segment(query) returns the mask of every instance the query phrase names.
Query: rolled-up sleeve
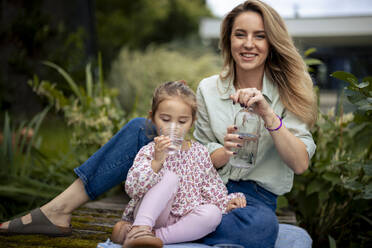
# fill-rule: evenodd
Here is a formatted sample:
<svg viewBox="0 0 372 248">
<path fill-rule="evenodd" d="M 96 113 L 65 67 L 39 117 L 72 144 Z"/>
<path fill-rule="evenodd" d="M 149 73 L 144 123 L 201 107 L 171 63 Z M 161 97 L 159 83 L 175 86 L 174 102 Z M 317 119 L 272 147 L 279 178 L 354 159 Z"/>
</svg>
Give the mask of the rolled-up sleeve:
<svg viewBox="0 0 372 248">
<path fill-rule="evenodd" d="M 210 154 L 217 149 L 223 147 L 217 140 L 210 125 L 209 117 L 208 112 L 206 105 L 204 96 L 202 90 L 199 85 L 197 91 L 197 95 L 196 93 L 198 106 L 197 118 L 195 124 L 195 129 L 193 134 L 195 139 L 199 142 L 206 146 Z"/>
<path fill-rule="evenodd" d="M 309 156 L 309 159 L 311 159 L 315 152 L 316 148 L 316 144 L 315 144 L 312 136 L 306 124 L 297 118 L 293 113 L 289 111 L 285 111 L 283 115 L 283 123 L 289 131 L 295 135 L 297 137 L 305 144 L 307 152 Z"/>
</svg>

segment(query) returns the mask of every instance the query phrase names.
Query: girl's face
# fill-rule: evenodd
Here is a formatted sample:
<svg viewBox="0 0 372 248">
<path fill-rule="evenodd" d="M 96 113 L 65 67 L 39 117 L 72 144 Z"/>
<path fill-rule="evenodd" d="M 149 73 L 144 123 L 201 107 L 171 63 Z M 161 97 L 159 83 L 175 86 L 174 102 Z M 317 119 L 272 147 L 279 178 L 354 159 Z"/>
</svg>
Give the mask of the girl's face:
<svg viewBox="0 0 372 248">
<path fill-rule="evenodd" d="M 264 70 L 265 62 L 269 52 L 269 44 L 266 37 L 264 26 L 262 18 L 260 14 L 253 11 L 247 11 L 240 14 L 235 18 L 230 39 L 231 41 L 231 50 L 232 56 L 235 62 L 236 68 L 237 73 L 258 70 Z"/>
<path fill-rule="evenodd" d="M 155 123 L 158 133 L 160 128 L 168 127 L 173 122 L 177 124 L 180 127 L 187 133 L 191 127 L 193 123 L 192 114 L 192 110 L 189 104 L 188 104 L 183 100 L 179 97 L 170 97 L 160 102 L 155 113 L 153 121 Z"/>
</svg>

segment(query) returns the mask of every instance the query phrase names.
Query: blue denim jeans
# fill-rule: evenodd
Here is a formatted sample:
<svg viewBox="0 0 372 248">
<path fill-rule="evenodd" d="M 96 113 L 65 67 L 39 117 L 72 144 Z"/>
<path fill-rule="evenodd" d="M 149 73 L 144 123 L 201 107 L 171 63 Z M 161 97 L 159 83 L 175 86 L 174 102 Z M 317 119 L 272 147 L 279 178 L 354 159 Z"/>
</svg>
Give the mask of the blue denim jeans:
<svg viewBox="0 0 372 248">
<path fill-rule="evenodd" d="M 152 140 L 156 132 L 153 126 L 147 122 L 145 118 L 135 118 L 129 122 L 107 143 L 96 152 L 84 163 L 79 167 L 74 170 L 83 182 L 88 195 L 92 200 L 108 190 L 126 180 L 126 176 L 138 151 Z M 249 248 L 256 247 L 274 247 L 274 243 L 277 237 L 278 227 L 277 219 L 275 215 L 276 201 L 276 196 L 262 188 L 252 181 L 242 181 L 238 182 L 230 181 L 227 186 L 229 192 L 241 192 L 245 193 L 247 200 L 247 207 L 234 210 L 230 213 L 224 216 L 221 223 L 216 231 L 206 237 L 203 241 L 207 244 L 221 243 L 221 241 L 237 242 L 243 244 L 252 244 L 252 246 L 244 246 Z M 278 240 L 274 248 L 309 248 L 309 245 L 301 246 L 292 246 L 293 240 L 288 241 L 285 237 L 299 237 L 307 240 L 310 238 L 304 230 L 294 226 L 286 225 L 284 229 L 279 228 Z"/>
<path fill-rule="evenodd" d="M 277 196 L 261 187 L 253 181 L 229 181 L 227 184 L 228 193 L 241 192 L 245 194 L 247 205 L 246 207 L 235 209 L 224 215 L 220 224 L 215 231 L 204 238 L 203 243 L 210 245 L 229 243 L 238 244 L 251 248 L 272 248 L 274 247 L 278 232 L 278 221 L 275 213 Z"/>
<path fill-rule="evenodd" d="M 112 138 L 102 147 L 96 152 L 85 162 L 80 167 L 73 169 L 83 182 L 87 193 L 91 200 L 93 200 L 98 196 L 115 186 L 126 180 L 128 171 L 132 165 L 134 159 L 139 150 L 145 145 L 149 143 L 156 132 L 153 126 L 144 118 L 135 118 L 129 122 Z"/>
</svg>

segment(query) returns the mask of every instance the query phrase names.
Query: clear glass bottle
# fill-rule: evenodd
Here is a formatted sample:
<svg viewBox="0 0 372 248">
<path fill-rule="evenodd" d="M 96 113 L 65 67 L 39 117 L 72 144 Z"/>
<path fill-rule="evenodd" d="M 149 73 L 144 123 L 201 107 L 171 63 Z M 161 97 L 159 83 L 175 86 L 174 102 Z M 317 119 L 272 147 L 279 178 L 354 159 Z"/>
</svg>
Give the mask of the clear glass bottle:
<svg viewBox="0 0 372 248">
<path fill-rule="evenodd" d="M 254 167 L 256 161 L 261 125 L 261 120 L 260 116 L 255 113 L 252 108 L 242 108 L 235 116 L 234 121 L 234 125 L 238 128 L 236 133 L 242 137 L 243 142 L 241 148 L 236 148 L 234 152 L 238 153 L 230 158 L 230 164 L 235 167 L 247 168 L 249 169 Z"/>
</svg>

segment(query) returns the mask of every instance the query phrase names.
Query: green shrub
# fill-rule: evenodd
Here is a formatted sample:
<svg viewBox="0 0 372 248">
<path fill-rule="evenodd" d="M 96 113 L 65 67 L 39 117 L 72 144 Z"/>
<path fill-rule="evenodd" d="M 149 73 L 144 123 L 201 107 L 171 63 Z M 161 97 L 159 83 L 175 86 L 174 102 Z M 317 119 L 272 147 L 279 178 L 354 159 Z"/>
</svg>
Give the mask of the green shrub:
<svg viewBox="0 0 372 248">
<path fill-rule="evenodd" d="M 372 82 L 371 77 L 364 78 L 360 84 L 354 75 L 344 72 L 334 72 L 332 76 L 350 83 L 345 90 L 345 94 L 349 100 L 358 109 L 353 113 L 343 115 L 342 106 L 337 117 L 332 112 L 325 114 L 319 113 L 319 119 L 312 131 L 317 148 L 308 171 L 300 176 L 296 176 L 293 190 L 286 196 L 296 211 L 300 224 L 309 231 L 314 240 L 314 247 L 325 247 L 335 241 L 339 247 L 370 247 L 372 242 L 372 210 L 372 151 Z"/>
<path fill-rule="evenodd" d="M 91 153 L 104 144 L 124 125 L 125 121 L 124 112 L 121 108 L 116 98 L 118 91 L 105 86 L 103 79 L 101 63 L 99 57 L 99 73 L 97 83 L 93 79 L 90 63 L 86 67 L 86 88 L 79 87 L 67 72 L 57 65 L 50 62 L 44 62 L 44 64 L 57 70 L 64 78 L 68 84 L 72 93 L 69 97 L 65 96 L 64 92 L 56 88 L 56 84 L 50 82 L 45 80 L 40 81 L 36 75 L 29 83 L 35 92 L 39 95 L 47 97 L 49 103 L 53 105 L 56 110 L 62 110 L 67 123 L 72 127 L 72 144 L 81 150 L 86 151 L 81 158 L 83 162 Z"/>
<path fill-rule="evenodd" d="M 200 80 L 205 77 L 219 72 L 221 68 L 220 59 L 218 55 L 212 52 L 206 52 L 202 54 L 196 53 L 192 49 L 186 50 L 173 50 L 162 47 L 153 47 L 149 46 L 144 52 L 138 51 L 131 51 L 126 48 L 122 49 L 116 61 L 114 61 L 109 78 L 110 83 L 111 83 L 120 90 L 120 100 L 126 111 L 134 111 L 131 116 L 146 116 L 149 110 L 153 92 L 157 85 L 167 81 L 184 80 L 195 90 Z"/>
<path fill-rule="evenodd" d="M 51 107 L 49 107 L 35 116 L 31 121 L 24 121 L 18 125 L 12 123 L 11 118 L 6 114 L 4 119 L 3 130 L 0 134 L 1 138 L 0 151 L 0 220 L 5 220 L 16 214 L 27 210 L 38 205 L 44 201 L 53 197 L 72 181 L 72 180 L 61 165 L 66 161 L 66 155 L 62 156 L 55 160 L 51 160 L 39 149 L 43 139 L 39 134 L 40 128 L 45 116 Z"/>
</svg>

